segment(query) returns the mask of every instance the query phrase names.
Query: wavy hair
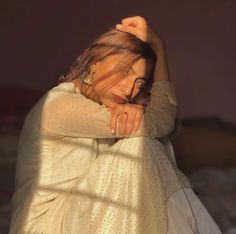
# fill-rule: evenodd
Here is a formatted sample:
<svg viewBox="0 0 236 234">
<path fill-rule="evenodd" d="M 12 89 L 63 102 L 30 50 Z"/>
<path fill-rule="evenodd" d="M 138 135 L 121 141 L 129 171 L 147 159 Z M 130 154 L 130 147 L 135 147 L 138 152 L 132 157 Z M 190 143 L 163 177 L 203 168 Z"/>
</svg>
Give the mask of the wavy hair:
<svg viewBox="0 0 236 234">
<path fill-rule="evenodd" d="M 82 52 L 71 66 L 66 74 L 59 77 L 58 83 L 65 82 L 70 82 L 78 79 L 82 81 L 82 85 L 84 85 L 83 80 L 89 73 L 89 69 L 91 65 L 107 57 L 107 56 L 120 54 L 124 55 L 124 59 L 119 63 L 118 63 L 95 82 L 96 83 L 112 75 L 125 71 L 137 61 L 141 58 L 147 59 L 147 61 L 151 63 L 151 72 L 145 87 L 129 102 L 134 103 L 144 103 L 142 100 L 146 98 L 149 95 L 153 80 L 153 74 L 155 66 L 157 59 L 156 55 L 151 46 L 130 33 L 120 31 L 115 28 L 111 28 L 106 32 L 99 36 Z M 108 91 L 107 90 L 121 80 L 121 76 L 114 76 L 114 79 L 109 82 L 106 87 L 102 88 L 101 93 Z"/>
</svg>

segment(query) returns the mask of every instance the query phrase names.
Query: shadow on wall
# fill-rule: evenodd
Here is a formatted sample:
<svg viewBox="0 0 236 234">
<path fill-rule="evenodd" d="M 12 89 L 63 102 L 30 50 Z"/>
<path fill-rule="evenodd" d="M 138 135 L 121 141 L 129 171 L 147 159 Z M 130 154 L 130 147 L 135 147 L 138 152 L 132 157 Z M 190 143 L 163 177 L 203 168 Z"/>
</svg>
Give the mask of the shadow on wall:
<svg viewBox="0 0 236 234">
<path fill-rule="evenodd" d="M 221 169 L 225 169 L 231 167 L 236 167 L 236 126 L 230 123 L 225 122 L 221 120 L 215 116 L 211 116 L 206 118 L 198 117 L 190 118 L 186 119 L 182 119 L 182 128 L 180 132 L 177 136 L 172 138 L 172 142 L 175 150 L 176 156 L 178 162 L 178 166 L 187 174 L 191 173 L 203 167 L 215 167 Z"/>
</svg>

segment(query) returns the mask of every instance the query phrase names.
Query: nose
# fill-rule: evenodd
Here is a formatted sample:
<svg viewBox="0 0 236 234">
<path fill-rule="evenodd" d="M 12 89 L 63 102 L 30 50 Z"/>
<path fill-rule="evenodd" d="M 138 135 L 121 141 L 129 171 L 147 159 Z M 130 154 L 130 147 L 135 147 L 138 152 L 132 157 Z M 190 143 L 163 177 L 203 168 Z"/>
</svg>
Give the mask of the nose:
<svg viewBox="0 0 236 234">
<path fill-rule="evenodd" d="M 132 80 L 130 79 L 126 79 L 122 84 L 121 89 L 123 93 L 124 96 L 129 97 L 132 95 L 133 87 L 134 86 Z"/>
</svg>

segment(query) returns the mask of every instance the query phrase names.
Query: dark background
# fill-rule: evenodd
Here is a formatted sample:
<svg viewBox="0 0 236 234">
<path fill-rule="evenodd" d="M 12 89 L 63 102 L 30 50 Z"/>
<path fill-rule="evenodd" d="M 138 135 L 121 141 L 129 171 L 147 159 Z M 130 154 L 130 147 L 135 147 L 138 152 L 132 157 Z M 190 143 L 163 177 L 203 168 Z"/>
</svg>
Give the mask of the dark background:
<svg viewBox="0 0 236 234">
<path fill-rule="evenodd" d="M 236 38 L 235 22 L 236 4 L 234 0 L 183 0 L 177 1 L 173 0 L 124 1 L 110 1 L 106 0 L 98 1 L 84 1 L 74 0 L 64 1 L 58 0 L 42 1 L 13 0 L 2 3 L 0 15 L 2 16 L 1 23 L 2 28 L 0 48 L 1 66 L 1 79 L 0 84 L 15 84 L 38 88 L 45 90 L 52 86 L 59 75 L 66 70 L 76 57 L 95 37 L 120 21 L 124 17 L 140 15 L 147 19 L 154 28 L 163 38 L 166 43 L 171 74 L 176 85 L 179 104 L 179 109 L 181 117 L 217 115 L 227 121 L 236 123 L 236 96 L 235 91 L 236 83 L 235 74 L 236 48 L 235 44 Z"/>
<path fill-rule="evenodd" d="M 119 22 L 122 18 L 138 15 L 143 16 L 162 37 L 166 45 L 171 78 L 175 84 L 178 103 L 178 113 L 183 123 L 182 131 L 176 136 L 171 139 L 174 147 L 178 164 L 181 170 L 188 175 L 194 185 L 195 191 L 224 232 L 228 234 L 236 233 L 236 171 L 236 79 L 235 75 L 236 55 L 236 2 L 232 0 L 157 0 L 135 1 L 114 0 L 110 1 L 48 0 L 35 1 L 19 0 L 11 0 L 0 3 L 0 23 L 1 27 L 0 42 L 1 75 L 0 82 L 0 162 L 1 169 L 0 194 L 0 233 L 7 233 L 7 228 L 9 223 L 10 199 L 13 193 L 13 180 L 17 146 L 19 133 L 26 114 L 44 92 L 54 86 L 59 76 L 66 71 L 75 59 L 89 44 L 94 38 Z"/>
</svg>

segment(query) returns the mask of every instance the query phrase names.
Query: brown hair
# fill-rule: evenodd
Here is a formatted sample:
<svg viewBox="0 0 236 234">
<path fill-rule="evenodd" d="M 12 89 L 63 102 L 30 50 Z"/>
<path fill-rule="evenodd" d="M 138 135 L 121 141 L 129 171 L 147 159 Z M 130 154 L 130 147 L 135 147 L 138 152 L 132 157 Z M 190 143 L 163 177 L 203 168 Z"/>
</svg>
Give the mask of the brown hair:
<svg viewBox="0 0 236 234">
<path fill-rule="evenodd" d="M 84 50 L 80 56 L 74 62 L 67 73 L 59 78 L 58 83 L 65 82 L 70 82 L 74 80 L 78 79 L 82 81 L 89 73 L 89 69 L 91 65 L 105 58 L 110 55 L 121 54 L 125 55 L 123 60 L 115 66 L 100 78 L 95 81 L 98 82 L 102 80 L 111 75 L 117 74 L 122 71 L 126 71 L 128 67 L 132 66 L 138 59 L 143 58 L 147 59 L 151 64 L 151 73 L 145 86 L 144 90 L 140 91 L 136 98 L 130 101 L 136 103 L 138 102 L 141 103 L 140 100 L 149 94 L 153 80 L 153 73 L 155 66 L 157 58 L 155 53 L 149 44 L 141 40 L 135 36 L 129 33 L 120 31 L 114 28 L 110 28 L 109 30 L 98 37 L 94 40 L 88 48 Z M 103 92 L 106 92 L 110 87 L 114 85 L 120 80 L 119 76 L 114 76 L 115 79 L 110 82 L 107 87 L 103 87 Z"/>
</svg>

